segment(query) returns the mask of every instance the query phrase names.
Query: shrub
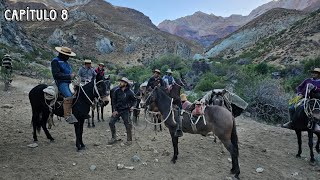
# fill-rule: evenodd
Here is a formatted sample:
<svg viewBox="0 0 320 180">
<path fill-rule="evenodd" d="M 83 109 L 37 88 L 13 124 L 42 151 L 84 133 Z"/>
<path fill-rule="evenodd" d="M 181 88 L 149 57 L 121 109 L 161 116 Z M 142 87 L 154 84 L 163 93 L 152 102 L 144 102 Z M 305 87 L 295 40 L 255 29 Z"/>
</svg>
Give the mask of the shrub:
<svg viewBox="0 0 320 180">
<path fill-rule="evenodd" d="M 198 84 L 196 85 L 195 90 L 199 92 L 200 91 L 208 91 L 217 88 L 223 88 L 225 87 L 225 83 L 224 83 L 222 78 L 215 75 L 211 73 L 205 73 L 207 74 L 202 75 L 200 80 Z"/>
</svg>

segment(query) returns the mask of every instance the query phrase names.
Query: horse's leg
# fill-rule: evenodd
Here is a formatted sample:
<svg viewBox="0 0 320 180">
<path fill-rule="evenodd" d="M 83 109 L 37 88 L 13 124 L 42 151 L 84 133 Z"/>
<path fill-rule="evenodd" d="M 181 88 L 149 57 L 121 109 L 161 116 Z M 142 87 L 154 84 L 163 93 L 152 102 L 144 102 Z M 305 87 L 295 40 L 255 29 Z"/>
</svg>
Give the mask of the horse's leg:
<svg viewBox="0 0 320 180">
<path fill-rule="evenodd" d="M 38 141 L 37 136 L 37 124 L 39 121 L 39 113 L 35 112 L 33 112 L 32 117 L 33 132 L 33 138 L 34 142 L 37 142 Z"/>
<path fill-rule="evenodd" d="M 320 146 L 319 148 L 320 144 L 320 134 L 316 134 L 317 136 L 317 142 L 316 147 L 315 147 L 318 154 L 320 153 Z"/>
<path fill-rule="evenodd" d="M 100 114 L 99 109 L 100 107 L 98 106 L 100 106 L 98 101 L 96 108 L 97 108 L 97 119 L 99 123 L 100 121 L 100 115 L 99 112 Z M 102 106 L 102 105 L 101 104 L 101 106 Z"/>
<path fill-rule="evenodd" d="M 178 153 L 179 155 L 178 150 L 178 137 L 176 137 L 174 136 L 175 132 L 175 128 L 173 127 L 168 127 L 171 129 L 169 129 L 172 140 L 173 147 L 174 151 L 174 154 L 171 160 L 173 163 L 176 163 L 177 157 L 178 159 Z"/>
<path fill-rule="evenodd" d="M 157 115 L 153 115 L 153 119 L 155 124 L 157 123 Z M 157 131 L 157 125 L 154 125 L 154 131 Z"/>
<path fill-rule="evenodd" d="M 80 122 L 78 122 L 74 124 L 76 139 L 76 146 L 78 151 L 81 150 L 80 141 L 79 139 L 80 135 Z"/>
<path fill-rule="evenodd" d="M 101 106 L 101 120 L 104 121 L 105 121 L 103 115 L 104 110 L 104 106 Z"/>
<path fill-rule="evenodd" d="M 49 112 L 44 112 L 43 114 L 42 112 L 41 126 L 45 133 L 48 140 L 49 139 L 52 143 L 54 140 L 54 139 L 49 132 L 46 126 L 48 118 L 49 118 Z"/>
<path fill-rule="evenodd" d="M 158 115 L 158 123 L 161 123 L 161 117 L 162 116 Z M 162 131 L 162 124 L 158 125 L 160 126 L 160 131 Z"/>
<path fill-rule="evenodd" d="M 94 118 L 92 118 L 92 125 L 93 129 L 95 126 L 94 122 Z M 96 115 L 99 116 L 99 114 Z"/>
<path fill-rule="evenodd" d="M 91 128 L 90 119 L 89 117 L 87 120 L 88 125 L 86 126 L 89 128 Z M 93 120 L 94 116 L 94 109 L 91 109 L 92 116 L 91 117 Z"/>
<path fill-rule="evenodd" d="M 298 144 L 298 152 L 296 156 L 297 158 L 301 158 L 302 148 L 301 149 L 302 144 L 301 133 L 301 131 L 295 130 L 297 136 Z"/>
<path fill-rule="evenodd" d="M 85 149 L 85 145 L 84 145 L 83 141 L 82 137 L 83 139 L 83 132 L 84 120 L 80 120 L 80 137 L 79 138 L 81 149 Z"/>
<path fill-rule="evenodd" d="M 240 173 L 238 162 L 238 156 L 236 152 L 237 151 L 236 149 L 231 142 L 231 140 L 221 140 L 225 147 L 229 152 L 231 156 L 232 162 L 232 166 L 231 171 L 230 169 L 231 174 L 236 174 L 235 177 L 238 178 L 238 176 Z"/>
<path fill-rule="evenodd" d="M 313 132 L 309 130 L 308 133 L 309 142 L 308 143 L 310 151 L 310 161 L 311 163 L 315 163 L 315 160 L 313 150 Z"/>
</svg>

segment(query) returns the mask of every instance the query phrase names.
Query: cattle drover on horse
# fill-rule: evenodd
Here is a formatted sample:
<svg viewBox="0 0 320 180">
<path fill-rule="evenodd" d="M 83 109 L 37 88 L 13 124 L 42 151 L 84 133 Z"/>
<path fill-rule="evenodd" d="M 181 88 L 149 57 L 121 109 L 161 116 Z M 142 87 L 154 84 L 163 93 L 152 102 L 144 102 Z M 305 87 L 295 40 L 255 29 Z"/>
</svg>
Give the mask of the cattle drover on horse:
<svg viewBox="0 0 320 180">
<path fill-rule="evenodd" d="M 85 148 L 82 138 L 83 132 L 83 126 L 85 119 L 87 119 L 88 114 L 93 103 L 94 98 L 97 98 L 105 103 L 108 101 L 107 94 L 107 88 L 101 77 L 99 76 L 92 81 L 84 85 L 80 83 L 76 88 L 75 98 L 71 97 L 73 96 L 69 88 L 71 81 L 75 76 L 72 72 L 71 68 L 68 62 L 67 62 L 70 56 L 75 56 L 71 49 L 66 47 L 56 47 L 55 49 L 59 52 L 58 56 L 52 60 L 52 72 L 58 89 L 63 97 L 59 96 L 54 86 L 49 86 L 45 84 L 40 84 L 34 87 L 29 93 L 29 98 L 32 110 L 33 140 L 38 141 L 36 131 L 40 132 L 41 126 L 49 140 L 54 141 L 47 128 L 46 125 L 49 120 L 49 114 L 52 113 L 60 117 L 64 116 L 67 118 L 67 122 L 74 125 L 76 140 L 76 146 L 78 151 Z"/>
</svg>

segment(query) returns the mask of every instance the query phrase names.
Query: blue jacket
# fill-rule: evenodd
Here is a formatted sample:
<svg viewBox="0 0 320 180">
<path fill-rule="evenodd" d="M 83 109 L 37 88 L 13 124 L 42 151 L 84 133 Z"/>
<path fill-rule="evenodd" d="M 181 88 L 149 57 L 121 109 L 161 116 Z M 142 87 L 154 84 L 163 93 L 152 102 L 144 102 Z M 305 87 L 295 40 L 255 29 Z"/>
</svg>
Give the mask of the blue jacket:
<svg viewBox="0 0 320 180">
<path fill-rule="evenodd" d="M 58 83 L 62 82 L 71 83 L 71 78 L 72 70 L 70 64 L 66 61 L 61 60 L 61 59 L 57 57 L 53 59 L 51 63 L 52 74 L 55 81 Z"/>
</svg>

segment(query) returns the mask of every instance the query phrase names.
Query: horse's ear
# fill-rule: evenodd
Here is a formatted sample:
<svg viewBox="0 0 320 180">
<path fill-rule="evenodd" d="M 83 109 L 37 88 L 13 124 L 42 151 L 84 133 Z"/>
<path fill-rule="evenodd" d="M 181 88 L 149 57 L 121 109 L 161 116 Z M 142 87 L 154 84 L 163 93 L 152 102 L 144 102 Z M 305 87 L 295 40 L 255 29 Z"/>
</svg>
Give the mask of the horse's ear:
<svg viewBox="0 0 320 180">
<path fill-rule="evenodd" d="M 227 94 L 227 90 L 225 89 L 223 89 L 222 94 L 223 96 L 226 92 Z"/>
</svg>

